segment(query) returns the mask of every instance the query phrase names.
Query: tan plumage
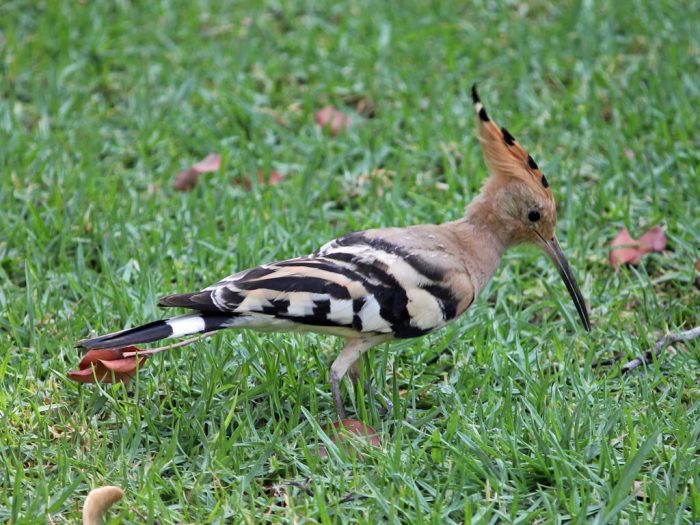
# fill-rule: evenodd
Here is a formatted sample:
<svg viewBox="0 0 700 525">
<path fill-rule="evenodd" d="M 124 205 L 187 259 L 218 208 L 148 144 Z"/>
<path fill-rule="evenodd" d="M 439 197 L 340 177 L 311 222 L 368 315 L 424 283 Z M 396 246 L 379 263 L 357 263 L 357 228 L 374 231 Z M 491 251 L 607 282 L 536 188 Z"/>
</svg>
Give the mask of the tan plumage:
<svg viewBox="0 0 700 525">
<path fill-rule="evenodd" d="M 189 308 L 191 313 L 128 330 L 82 341 L 78 345 L 88 348 L 109 348 L 228 328 L 246 328 L 271 331 L 305 330 L 345 337 L 346 344 L 330 370 L 331 387 L 339 416 L 345 415 L 338 382 L 369 348 L 391 339 L 417 337 L 434 331 L 455 320 L 469 308 L 498 267 L 503 253 L 508 247 L 524 242 L 536 243 L 552 258 L 565 282 L 586 329 L 590 326 L 584 301 L 554 235 L 556 208 L 547 180 L 534 161 L 505 128 L 499 128 L 490 120 L 474 87 L 472 94 L 484 156 L 491 175 L 460 219 L 445 224 L 376 229 L 350 234 L 330 242 L 309 256 L 269 264 L 234 274 L 199 292 L 168 296 L 160 300 L 160 306 Z"/>
</svg>

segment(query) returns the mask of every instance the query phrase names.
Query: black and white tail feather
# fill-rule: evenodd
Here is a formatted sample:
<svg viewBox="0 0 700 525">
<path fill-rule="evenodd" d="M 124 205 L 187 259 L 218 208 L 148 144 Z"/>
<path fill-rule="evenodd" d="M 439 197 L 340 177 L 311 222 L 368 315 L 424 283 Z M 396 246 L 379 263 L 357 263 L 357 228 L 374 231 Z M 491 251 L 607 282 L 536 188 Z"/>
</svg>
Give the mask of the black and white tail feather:
<svg viewBox="0 0 700 525">
<path fill-rule="evenodd" d="M 173 337 L 178 337 L 214 331 L 225 327 L 224 323 L 229 320 L 231 316 L 226 316 L 204 313 L 191 313 L 164 320 L 154 321 L 141 326 L 97 337 L 79 341 L 76 346 L 88 349 L 95 349 L 118 348 L 139 344 L 154 342 Z"/>
<path fill-rule="evenodd" d="M 446 271 L 439 265 L 386 240 L 371 236 L 372 232 L 360 232 L 332 241 L 311 255 L 261 266 L 235 274 L 201 291 L 164 297 L 158 303 L 164 307 L 180 307 L 193 310 L 187 314 L 102 336 L 79 341 L 78 346 L 88 349 L 114 348 L 215 331 L 226 328 L 250 328 L 263 331 L 307 330 L 347 337 L 366 335 L 384 335 L 390 338 L 417 337 L 439 328 L 457 316 L 459 300 L 442 283 Z"/>
</svg>

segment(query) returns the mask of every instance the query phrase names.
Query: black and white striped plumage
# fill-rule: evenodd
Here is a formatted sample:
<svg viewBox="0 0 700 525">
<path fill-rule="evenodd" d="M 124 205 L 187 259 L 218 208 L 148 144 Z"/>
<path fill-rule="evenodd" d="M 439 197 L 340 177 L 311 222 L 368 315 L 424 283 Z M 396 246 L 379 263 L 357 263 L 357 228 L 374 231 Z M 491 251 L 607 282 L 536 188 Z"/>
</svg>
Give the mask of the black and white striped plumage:
<svg viewBox="0 0 700 525">
<path fill-rule="evenodd" d="M 158 301 L 161 306 L 191 309 L 189 314 L 100 337 L 80 341 L 78 345 L 88 349 L 114 348 L 229 328 L 246 328 L 264 331 L 311 331 L 345 337 L 346 345 L 330 368 L 331 388 L 338 413 L 343 418 L 345 414 L 339 387 L 340 380 L 366 350 L 384 341 L 425 335 L 454 320 L 468 308 L 498 263 L 501 251 L 500 244 L 476 250 L 468 248 L 471 241 L 480 237 L 469 222 L 461 221 L 453 223 L 372 230 L 351 234 L 330 242 L 309 256 L 264 265 L 235 274 L 199 292 L 167 296 Z"/>
<path fill-rule="evenodd" d="M 166 296 L 159 301 L 159 306 L 187 308 L 196 312 L 110 335 L 82 341 L 78 344 L 88 349 L 122 346 L 234 327 L 273 331 L 306 330 L 352 338 L 364 336 L 387 339 L 417 337 L 433 331 L 452 321 L 467 308 L 473 299 L 473 285 L 463 267 L 459 253 L 450 253 L 446 246 L 454 244 L 449 231 L 441 226 L 426 225 L 399 229 L 373 230 L 351 234 L 329 242 L 311 255 L 264 265 L 234 274 L 199 292 Z"/>
</svg>

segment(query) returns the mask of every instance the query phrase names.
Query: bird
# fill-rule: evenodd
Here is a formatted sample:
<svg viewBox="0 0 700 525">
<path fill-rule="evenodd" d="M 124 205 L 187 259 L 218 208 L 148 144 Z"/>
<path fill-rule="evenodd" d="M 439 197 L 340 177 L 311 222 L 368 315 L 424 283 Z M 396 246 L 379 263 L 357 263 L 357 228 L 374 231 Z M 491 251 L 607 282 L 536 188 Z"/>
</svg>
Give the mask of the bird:
<svg viewBox="0 0 700 525">
<path fill-rule="evenodd" d="M 455 321 L 469 309 L 496 271 L 506 250 L 514 246 L 527 243 L 536 245 L 553 261 L 570 295 L 585 330 L 591 329 L 587 307 L 571 268 L 556 238 L 556 206 L 548 180 L 532 157 L 505 127 L 498 127 L 486 111 L 474 83 L 471 92 L 478 137 L 489 174 L 478 193 L 466 207 L 461 217 L 449 222 L 373 229 L 347 234 L 325 244 L 309 255 L 261 265 L 235 273 L 202 290 L 165 296 L 157 304 L 162 307 L 186 308 L 188 313 L 113 333 L 78 341 L 77 346 L 87 350 L 123 347 L 227 329 L 247 329 L 278 332 L 303 331 L 339 336 L 345 343 L 329 370 L 330 387 L 338 418 L 345 419 L 346 413 L 340 389 L 341 381 L 349 371 L 356 373 L 361 357 L 371 348 L 392 340 L 420 337 L 434 332 Z"/>
</svg>

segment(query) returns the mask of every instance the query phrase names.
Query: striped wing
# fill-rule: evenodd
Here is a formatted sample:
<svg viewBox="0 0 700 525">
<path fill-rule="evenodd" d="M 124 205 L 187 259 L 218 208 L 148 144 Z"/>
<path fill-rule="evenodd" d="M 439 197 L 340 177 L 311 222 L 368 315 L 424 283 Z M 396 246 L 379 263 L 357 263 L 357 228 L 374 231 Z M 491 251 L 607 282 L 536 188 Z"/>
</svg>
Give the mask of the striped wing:
<svg viewBox="0 0 700 525">
<path fill-rule="evenodd" d="M 175 306 L 210 312 L 223 312 L 234 316 L 254 319 L 255 328 L 265 328 L 264 318 L 270 319 L 270 328 L 280 327 L 280 321 L 312 329 L 324 327 L 323 331 L 353 332 L 392 335 L 399 338 L 417 337 L 437 329 L 457 317 L 460 302 L 448 287 L 441 284 L 445 273 L 425 258 L 380 238 L 370 238 L 361 232 L 343 237 L 327 244 L 309 256 L 268 264 L 235 274 L 200 292 L 165 297 L 159 302 L 160 306 Z"/>
</svg>

